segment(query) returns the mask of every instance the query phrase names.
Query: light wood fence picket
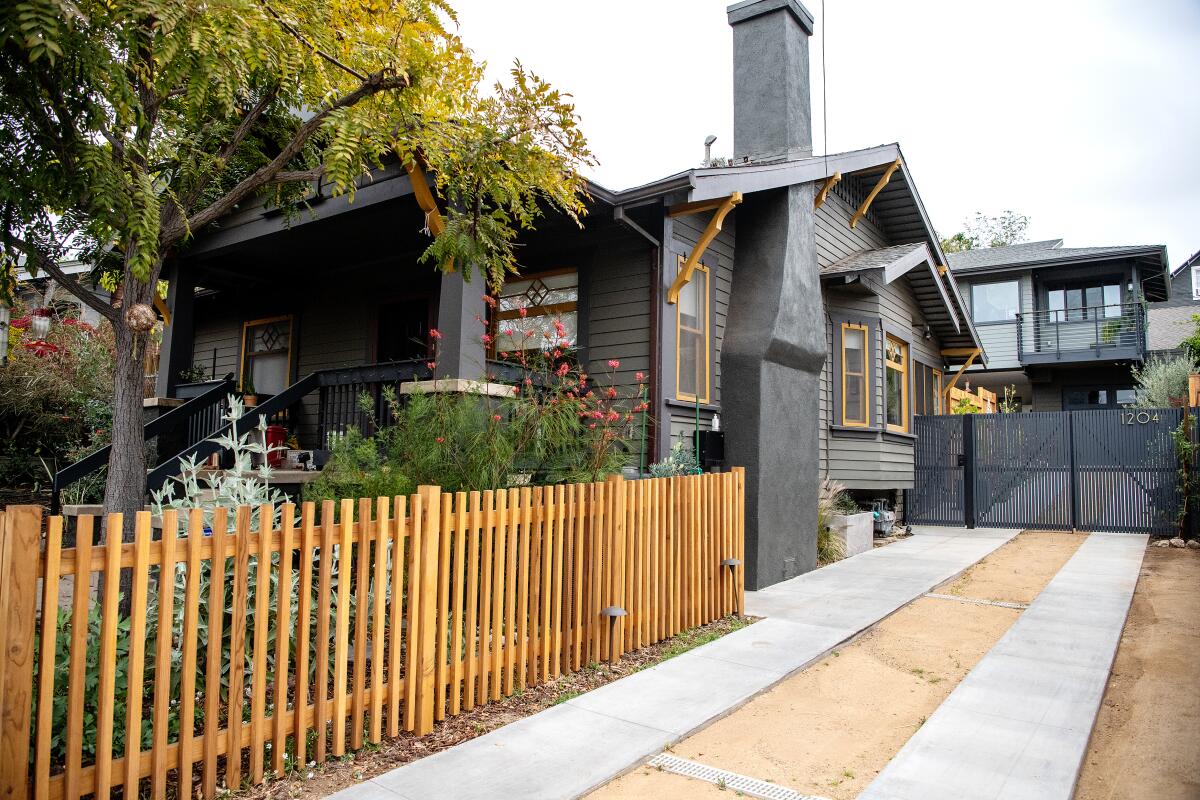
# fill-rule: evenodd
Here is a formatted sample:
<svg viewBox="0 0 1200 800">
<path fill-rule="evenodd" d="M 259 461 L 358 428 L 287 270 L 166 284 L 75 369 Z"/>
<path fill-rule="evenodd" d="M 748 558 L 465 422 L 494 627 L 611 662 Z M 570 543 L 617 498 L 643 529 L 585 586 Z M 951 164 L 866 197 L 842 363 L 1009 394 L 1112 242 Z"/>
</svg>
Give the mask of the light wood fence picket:
<svg viewBox="0 0 1200 800">
<path fill-rule="evenodd" d="M 137 514 L 132 542 L 121 541 L 121 515 L 79 519 L 73 547 L 64 547 L 64 520 L 31 507 L 9 507 L 0 521 L 0 798 L 106 797 L 119 786 L 127 797 L 189 797 L 197 786 L 205 798 L 311 760 L 321 761 L 405 731 L 424 736 L 441 720 L 742 609 L 742 569 L 721 562 L 744 559 L 744 471 L 719 474 L 457 493 L 426 486 L 410 497 L 350 500 L 282 507 L 277 525 L 270 507 L 217 514 L 208 533 L 199 512 L 164 515 L 160 534 L 148 513 Z M 628 616 L 602 616 L 609 605 L 623 608 Z"/>
</svg>

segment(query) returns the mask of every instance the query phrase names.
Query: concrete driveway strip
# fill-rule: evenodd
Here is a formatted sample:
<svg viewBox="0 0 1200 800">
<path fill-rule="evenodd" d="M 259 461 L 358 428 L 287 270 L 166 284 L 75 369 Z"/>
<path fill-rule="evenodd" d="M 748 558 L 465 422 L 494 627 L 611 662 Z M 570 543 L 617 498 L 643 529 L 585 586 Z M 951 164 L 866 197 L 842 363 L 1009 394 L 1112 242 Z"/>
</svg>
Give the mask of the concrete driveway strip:
<svg viewBox="0 0 1200 800">
<path fill-rule="evenodd" d="M 1148 537 L 1142 535 L 1093 533 L 1016 622 L 860 796 L 860 800 L 1069 800 L 1072 796 L 1128 612 Z"/>
<path fill-rule="evenodd" d="M 1017 531 L 927 528 L 904 540 L 747 595 L 747 613 L 768 618 L 682 655 L 464 743 L 406 765 L 333 795 L 340 800 L 466 800 L 513 797 L 555 800 L 583 795 L 663 750 L 668 745 L 723 716 L 924 593 L 967 568 L 1015 536 Z"/>
</svg>

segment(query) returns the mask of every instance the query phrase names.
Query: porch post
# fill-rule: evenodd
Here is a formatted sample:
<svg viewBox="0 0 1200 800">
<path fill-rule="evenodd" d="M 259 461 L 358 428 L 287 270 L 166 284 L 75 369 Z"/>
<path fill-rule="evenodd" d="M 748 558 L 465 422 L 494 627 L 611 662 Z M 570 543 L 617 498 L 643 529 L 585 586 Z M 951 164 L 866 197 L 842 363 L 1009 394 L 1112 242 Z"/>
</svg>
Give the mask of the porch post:
<svg viewBox="0 0 1200 800">
<path fill-rule="evenodd" d="M 482 379 L 486 374 L 486 348 L 481 337 L 488 331 L 476 318 L 486 319 L 484 296 L 486 287 L 482 278 L 469 283 L 464 281 L 461 271 L 441 275 L 437 328 L 442 336 L 438 346 L 436 378 Z"/>
<path fill-rule="evenodd" d="M 184 263 L 174 262 L 163 266 L 164 278 L 170 282 L 166 304 L 171 316 L 170 325 L 164 325 L 158 373 L 156 379 L 155 394 L 161 397 L 170 397 L 179 381 L 178 376 L 181 370 L 191 365 L 193 354 L 193 314 L 195 283 L 193 267 Z"/>
</svg>

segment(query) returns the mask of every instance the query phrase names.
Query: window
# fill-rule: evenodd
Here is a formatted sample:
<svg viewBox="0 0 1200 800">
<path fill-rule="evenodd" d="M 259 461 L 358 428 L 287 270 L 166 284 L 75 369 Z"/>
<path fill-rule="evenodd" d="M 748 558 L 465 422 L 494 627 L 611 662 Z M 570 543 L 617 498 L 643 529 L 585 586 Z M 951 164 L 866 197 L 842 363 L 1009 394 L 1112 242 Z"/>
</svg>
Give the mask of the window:
<svg viewBox="0 0 1200 800">
<path fill-rule="evenodd" d="M 1019 309 L 1018 281 L 1007 281 L 995 283 L 976 284 L 971 287 L 972 309 L 972 319 L 976 322 L 997 322 L 1014 320 Z"/>
<path fill-rule="evenodd" d="M 889 335 L 886 339 L 885 352 L 885 371 L 886 421 L 888 430 L 903 432 L 908 432 L 909 400 L 908 391 L 908 344 Z"/>
<path fill-rule="evenodd" d="M 848 426 L 867 427 L 869 423 L 869 398 L 867 373 L 869 336 L 867 326 L 843 322 L 841 326 L 842 347 L 842 424 Z"/>
<path fill-rule="evenodd" d="M 922 363 L 914 363 L 914 413 L 918 415 L 936 415 L 942 413 L 942 371 Z"/>
<path fill-rule="evenodd" d="M 690 280 L 680 291 L 677 306 L 677 369 L 676 396 L 678 400 L 709 402 L 710 369 L 709 364 L 709 271 L 707 267 L 697 264 Z M 684 262 L 681 256 L 680 265 Z"/>
<path fill-rule="evenodd" d="M 1116 408 L 1128 405 L 1136 401 L 1136 390 L 1129 388 L 1110 386 L 1089 386 L 1063 388 L 1063 410 L 1070 410 L 1096 408 Z"/>
<path fill-rule="evenodd" d="M 1119 318 L 1121 314 L 1121 288 L 1119 282 L 1109 281 L 1064 285 L 1049 288 L 1047 295 L 1047 309 L 1052 312 L 1050 316 L 1051 321 L 1078 321 L 1098 318 Z"/>
<path fill-rule="evenodd" d="M 576 347 L 578 340 L 578 272 L 565 269 L 517 277 L 506 282 L 499 293 L 493 318 L 493 352 L 519 353 L 524 350 L 538 350 L 552 343 L 556 345 L 561 342 L 554 325 L 556 321 L 562 323 L 568 347 Z"/>
<path fill-rule="evenodd" d="M 241 373 L 241 389 L 249 393 L 272 395 L 282 392 L 290 383 L 292 316 L 282 316 L 274 318 L 244 322 L 242 344 Z"/>
</svg>

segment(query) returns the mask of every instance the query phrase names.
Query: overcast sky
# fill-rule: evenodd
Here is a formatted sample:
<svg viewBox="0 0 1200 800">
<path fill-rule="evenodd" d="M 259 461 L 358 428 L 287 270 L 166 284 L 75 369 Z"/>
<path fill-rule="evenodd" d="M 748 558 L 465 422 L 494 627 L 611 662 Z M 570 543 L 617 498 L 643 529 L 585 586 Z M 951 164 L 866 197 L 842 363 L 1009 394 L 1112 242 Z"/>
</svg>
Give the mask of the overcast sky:
<svg viewBox="0 0 1200 800">
<path fill-rule="evenodd" d="M 1200 247 L 1200 0 L 1144 0 L 1140 2 L 1044 0 L 901 2 L 894 0 L 826 0 L 824 20 L 820 2 L 805 2 L 817 21 L 811 48 L 814 153 L 825 152 L 822 102 L 828 109 L 828 150 L 834 152 L 899 141 L 924 203 L 941 235 L 953 233 L 977 210 L 993 215 L 1009 208 L 1031 217 L 1029 239 L 1063 238 L 1066 246 L 1165 243 L 1174 268 Z M 502 77 L 515 58 L 575 97 L 584 130 L 601 164 L 590 175 L 608 188 L 624 189 L 700 163 L 705 135 L 717 134 L 714 155 L 732 154 L 732 45 L 723 0 L 509 0 L 450 0 L 459 13 L 461 35 L 495 78 Z M 826 82 L 820 75 L 824 37 Z"/>
</svg>

